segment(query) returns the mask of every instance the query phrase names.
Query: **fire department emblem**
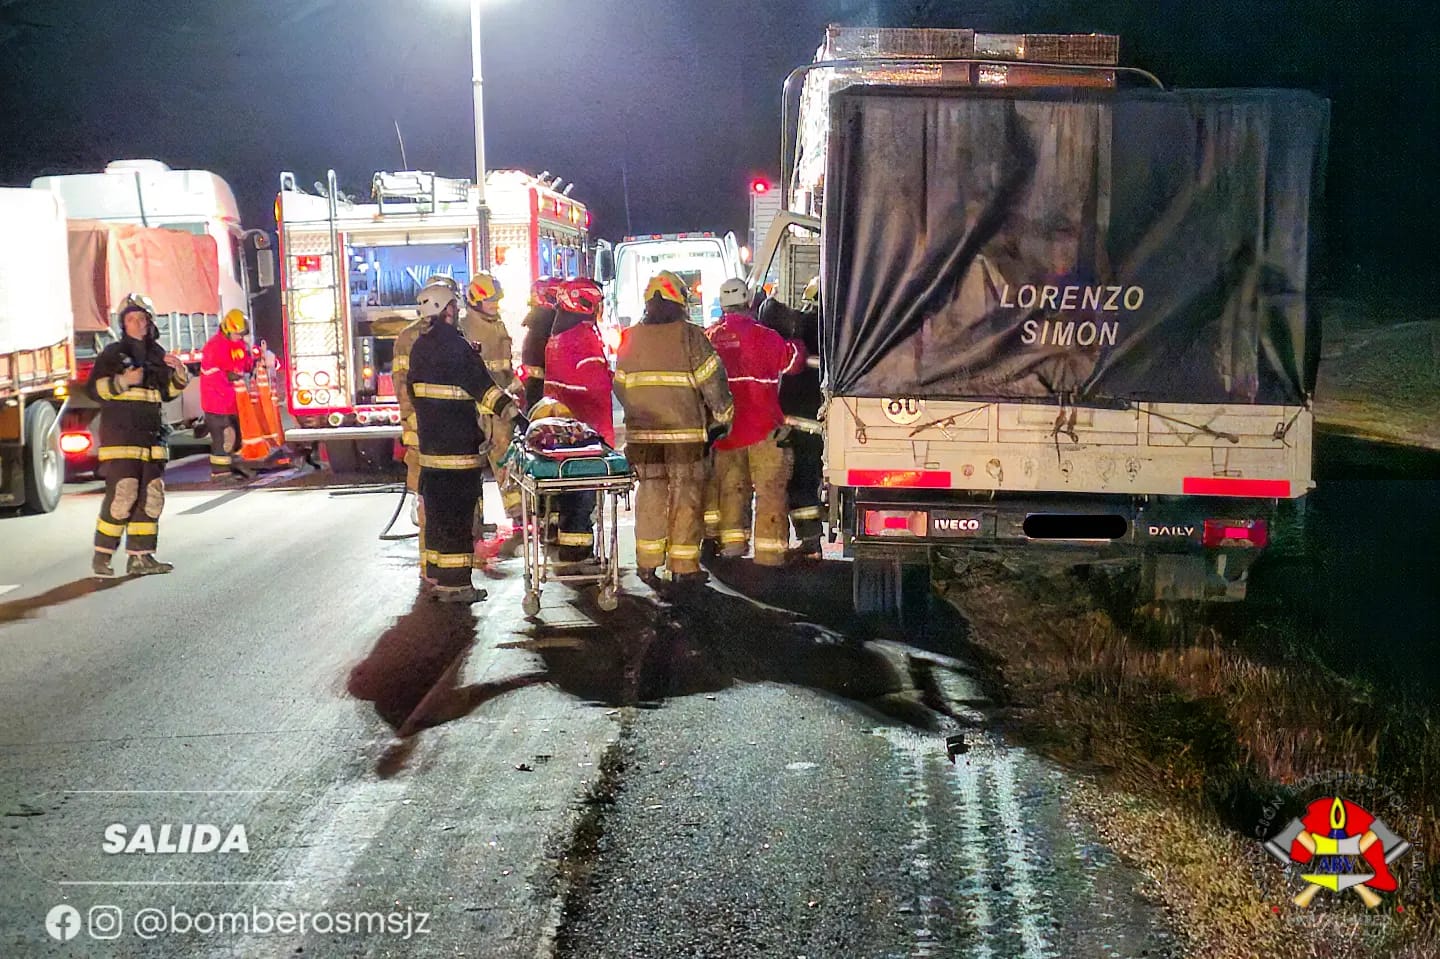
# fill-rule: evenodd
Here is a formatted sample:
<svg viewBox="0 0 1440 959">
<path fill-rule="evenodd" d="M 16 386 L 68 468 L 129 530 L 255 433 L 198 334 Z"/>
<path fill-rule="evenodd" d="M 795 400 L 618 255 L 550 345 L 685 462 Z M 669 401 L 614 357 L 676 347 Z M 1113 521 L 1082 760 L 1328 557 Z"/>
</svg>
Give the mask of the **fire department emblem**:
<svg viewBox="0 0 1440 959">
<path fill-rule="evenodd" d="M 1411 844 L 1397 835 L 1381 820 L 1359 805 L 1337 796 L 1326 796 L 1311 802 L 1302 817 L 1294 819 L 1278 834 L 1265 843 L 1266 851 L 1287 866 L 1300 866 L 1306 886 L 1293 900 L 1299 907 L 1307 907 L 1322 888 L 1338 893 L 1351 890 L 1372 909 L 1382 902 L 1377 892 L 1394 892 L 1398 884 L 1390 868 L 1392 863 L 1411 848 Z"/>
</svg>

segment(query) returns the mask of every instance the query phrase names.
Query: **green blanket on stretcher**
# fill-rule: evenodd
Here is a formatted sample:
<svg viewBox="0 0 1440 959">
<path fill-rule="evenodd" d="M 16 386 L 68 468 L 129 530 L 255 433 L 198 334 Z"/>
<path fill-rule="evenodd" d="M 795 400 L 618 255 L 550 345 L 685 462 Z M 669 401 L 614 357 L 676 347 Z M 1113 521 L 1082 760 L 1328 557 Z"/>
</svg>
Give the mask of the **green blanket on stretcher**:
<svg viewBox="0 0 1440 959">
<path fill-rule="evenodd" d="M 519 469 L 534 479 L 581 479 L 585 478 L 623 476 L 631 472 L 630 465 L 624 455 L 606 447 L 596 455 L 572 456 L 562 459 L 554 459 L 536 454 L 518 443 L 513 442 L 503 462 L 506 466 Z"/>
</svg>

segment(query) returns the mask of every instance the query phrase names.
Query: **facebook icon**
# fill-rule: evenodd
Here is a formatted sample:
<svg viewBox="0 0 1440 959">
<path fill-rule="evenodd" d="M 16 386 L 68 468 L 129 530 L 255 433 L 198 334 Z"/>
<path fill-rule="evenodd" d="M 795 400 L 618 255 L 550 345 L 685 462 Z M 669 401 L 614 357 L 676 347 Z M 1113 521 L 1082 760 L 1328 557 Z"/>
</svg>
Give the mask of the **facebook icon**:
<svg viewBox="0 0 1440 959">
<path fill-rule="evenodd" d="M 62 904 L 54 907 L 48 912 L 45 922 L 46 930 L 52 938 L 62 942 L 68 941 L 78 935 L 81 929 L 81 919 L 79 911 L 71 906 Z"/>
</svg>

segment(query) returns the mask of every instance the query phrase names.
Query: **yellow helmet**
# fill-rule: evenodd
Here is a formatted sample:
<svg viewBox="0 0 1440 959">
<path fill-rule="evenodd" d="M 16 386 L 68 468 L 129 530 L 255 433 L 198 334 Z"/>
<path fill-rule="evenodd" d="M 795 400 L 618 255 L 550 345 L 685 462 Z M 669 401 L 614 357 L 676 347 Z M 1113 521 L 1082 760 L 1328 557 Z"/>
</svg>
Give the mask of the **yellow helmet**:
<svg viewBox="0 0 1440 959">
<path fill-rule="evenodd" d="M 472 308 L 477 308 L 487 301 L 498 302 L 504 295 L 500 282 L 489 272 L 480 272 L 475 274 L 468 284 L 466 291 L 466 302 Z"/>
<path fill-rule="evenodd" d="M 820 277 L 817 275 L 808 282 L 802 294 L 802 303 L 807 304 L 818 304 L 820 292 Z"/>
<path fill-rule="evenodd" d="M 687 306 L 689 302 L 689 291 L 683 280 L 673 272 L 666 270 L 655 275 L 649 282 L 645 291 L 644 299 L 648 301 L 658 294 L 662 298 L 683 306 Z"/>
<path fill-rule="evenodd" d="M 537 402 L 530 412 L 529 419 L 534 420 L 551 417 L 568 418 L 573 418 L 573 414 L 569 407 L 556 398 L 546 396 Z"/>
<path fill-rule="evenodd" d="M 221 332 L 225 334 L 242 334 L 246 332 L 247 322 L 244 313 L 238 309 L 231 309 L 224 316 L 220 325 Z"/>
</svg>

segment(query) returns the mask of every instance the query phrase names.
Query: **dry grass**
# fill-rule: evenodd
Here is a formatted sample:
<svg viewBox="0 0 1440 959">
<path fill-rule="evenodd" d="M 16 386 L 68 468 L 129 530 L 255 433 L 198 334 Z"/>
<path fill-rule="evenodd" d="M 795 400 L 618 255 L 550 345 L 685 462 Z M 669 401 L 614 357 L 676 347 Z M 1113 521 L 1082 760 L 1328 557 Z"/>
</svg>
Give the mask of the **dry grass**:
<svg viewBox="0 0 1440 959">
<path fill-rule="evenodd" d="M 1195 954 L 1208 956 L 1429 955 L 1440 953 L 1440 920 L 1434 907 L 1440 876 L 1440 735 L 1428 710 L 1392 707 L 1342 678 L 1308 663 L 1257 661 L 1229 644 L 1208 624 L 1154 628 L 1107 613 L 1080 581 L 1055 584 L 1057 573 L 1041 576 L 971 554 L 938 576 L 942 593 L 967 616 L 976 643 L 999 661 L 1022 739 L 1063 762 L 1094 772 L 1112 806 L 1117 792 L 1133 798 L 1110 826 L 1116 847 L 1146 867 L 1191 936 Z M 1390 826 L 1416 844 L 1409 868 L 1421 870 L 1419 902 L 1408 902 L 1404 920 L 1366 925 L 1364 909 L 1303 913 L 1305 923 L 1324 925 L 1324 938 L 1297 934 L 1283 921 L 1293 913 L 1282 872 L 1267 863 L 1253 832 L 1267 801 L 1284 794 L 1283 786 L 1333 769 L 1369 776 L 1399 797 L 1400 813 L 1386 811 Z M 1313 952 L 1317 940 L 1347 947 L 1338 953 Z"/>
</svg>

